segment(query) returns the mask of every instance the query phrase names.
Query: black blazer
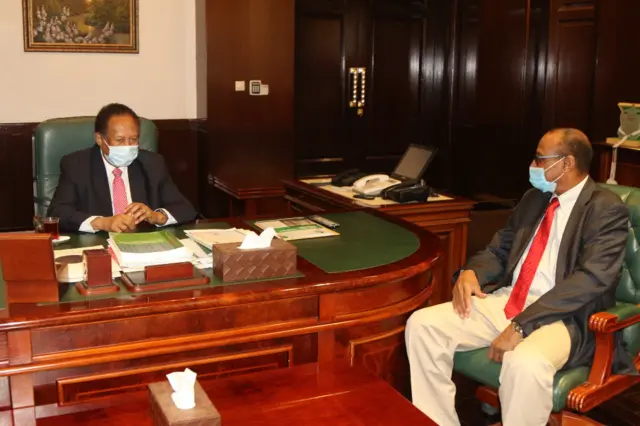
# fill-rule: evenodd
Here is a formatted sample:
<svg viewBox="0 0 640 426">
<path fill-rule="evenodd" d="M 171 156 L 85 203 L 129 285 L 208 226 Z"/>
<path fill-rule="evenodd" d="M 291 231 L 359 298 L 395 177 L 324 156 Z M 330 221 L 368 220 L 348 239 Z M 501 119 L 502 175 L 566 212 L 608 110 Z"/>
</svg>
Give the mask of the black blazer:
<svg viewBox="0 0 640 426">
<path fill-rule="evenodd" d="M 60 228 L 68 232 L 78 231 L 81 224 L 90 216 L 113 216 L 113 211 L 108 178 L 100 149 L 97 145 L 91 148 L 75 152 L 62 158 L 60 166 L 61 172 L 59 183 L 46 215 L 60 217 Z M 146 204 L 153 210 L 163 208 L 173 215 L 179 224 L 195 219 L 196 212 L 191 204 L 180 192 L 172 180 L 162 156 L 146 150 L 140 150 L 137 158 L 128 168 L 128 174 L 132 201 Z"/>
<path fill-rule="evenodd" d="M 525 334 L 529 334 L 539 327 L 561 320 L 567 326 L 572 342 L 571 354 L 565 368 L 592 363 L 595 346 L 594 334 L 588 330 L 588 320 L 592 314 L 615 306 L 615 291 L 620 276 L 629 230 L 629 218 L 628 209 L 617 195 L 596 185 L 589 177 L 571 213 L 562 238 L 557 261 L 555 286 L 513 319 L 523 327 Z M 523 197 L 504 228 L 495 235 L 487 248 L 472 257 L 465 267 L 476 273 L 484 292 L 492 292 L 512 283 L 514 270 L 544 213 L 552 195 L 532 188 Z M 631 358 L 623 349 L 618 335 L 614 369 L 617 373 L 638 374 Z"/>
</svg>

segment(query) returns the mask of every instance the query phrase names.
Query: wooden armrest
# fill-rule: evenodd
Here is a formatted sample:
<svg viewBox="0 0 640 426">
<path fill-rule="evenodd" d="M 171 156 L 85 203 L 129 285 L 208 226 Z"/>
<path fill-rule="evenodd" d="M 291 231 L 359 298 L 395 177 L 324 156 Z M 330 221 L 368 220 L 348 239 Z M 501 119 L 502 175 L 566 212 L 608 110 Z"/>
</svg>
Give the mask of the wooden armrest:
<svg viewBox="0 0 640 426">
<path fill-rule="evenodd" d="M 636 323 L 640 322 L 640 306 L 629 304 L 619 304 L 609 310 L 592 314 L 589 320 L 589 329 L 595 333 L 596 346 L 592 365 L 588 381 L 594 385 L 603 385 L 609 378 L 611 374 L 611 368 L 615 346 L 614 337 L 614 332 L 621 330 Z"/>
</svg>

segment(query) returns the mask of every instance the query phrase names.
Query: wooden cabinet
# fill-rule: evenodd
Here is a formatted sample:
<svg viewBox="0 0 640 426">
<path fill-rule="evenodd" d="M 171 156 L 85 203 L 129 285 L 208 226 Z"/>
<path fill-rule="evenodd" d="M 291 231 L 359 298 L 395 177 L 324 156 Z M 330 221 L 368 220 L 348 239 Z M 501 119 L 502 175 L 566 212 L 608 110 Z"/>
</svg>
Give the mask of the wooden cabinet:
<svg viewBox="0 0 640 426">
<path fill-rule="evenodd" d="M 295 53 L 295 152 L 297 176 L 313 176 L 334 173 L 354 167 L 373 172 L 391 172 L 409 143 L 433 144 L 441 148 L 433 168 L 434 177 L 446 175 L 436 170 L 448 156 L 438 123 L 444 123 L 446 115 L 445 101 L 446 90 L 444 61 L 450 11 L 447 2 L 424 0 L 405 1 L 391 0 L 296 0 Z"/>
</svg>

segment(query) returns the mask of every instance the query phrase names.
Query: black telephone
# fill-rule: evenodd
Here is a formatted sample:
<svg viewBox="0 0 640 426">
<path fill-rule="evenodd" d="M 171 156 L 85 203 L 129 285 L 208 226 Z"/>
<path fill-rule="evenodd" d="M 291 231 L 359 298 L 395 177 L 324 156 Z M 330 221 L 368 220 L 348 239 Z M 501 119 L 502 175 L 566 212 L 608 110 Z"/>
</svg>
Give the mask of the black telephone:
<svg viewBox="0 0 640 426">
<path fill-rule="evenodd" d="M 352 186 L 354 182 L 368 174 L 362 172 L 358 169 L 350 169 L 337 174 L 337 175 L 332 178 L 331 183 L 332 185 L 341 187 L 346 186 Z"/>
<path fill-rule="evenodd" d="M 382 198 L 402 203 L 414 201 L 421 202 L 426 202 L 429 197 L 435 193 L 431 187 L 426 185 L 422 181 L 414 180 L 408 180 L 384 189 L 381 193 Z"/>
</svg>

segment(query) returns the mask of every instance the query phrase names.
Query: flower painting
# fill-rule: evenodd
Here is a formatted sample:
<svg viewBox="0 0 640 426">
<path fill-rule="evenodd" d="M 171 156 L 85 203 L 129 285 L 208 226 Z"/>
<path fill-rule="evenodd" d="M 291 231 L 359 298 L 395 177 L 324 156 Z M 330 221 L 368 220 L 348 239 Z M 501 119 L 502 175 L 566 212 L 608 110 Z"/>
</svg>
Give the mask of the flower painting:
<svg viewBox="0 0 640 426">
<path fill-rule="evenodd" d="M 24 42 L 25 51 L 93 52 L 138 53 L 138 0 L 23 0 Z"/>
</svg>

